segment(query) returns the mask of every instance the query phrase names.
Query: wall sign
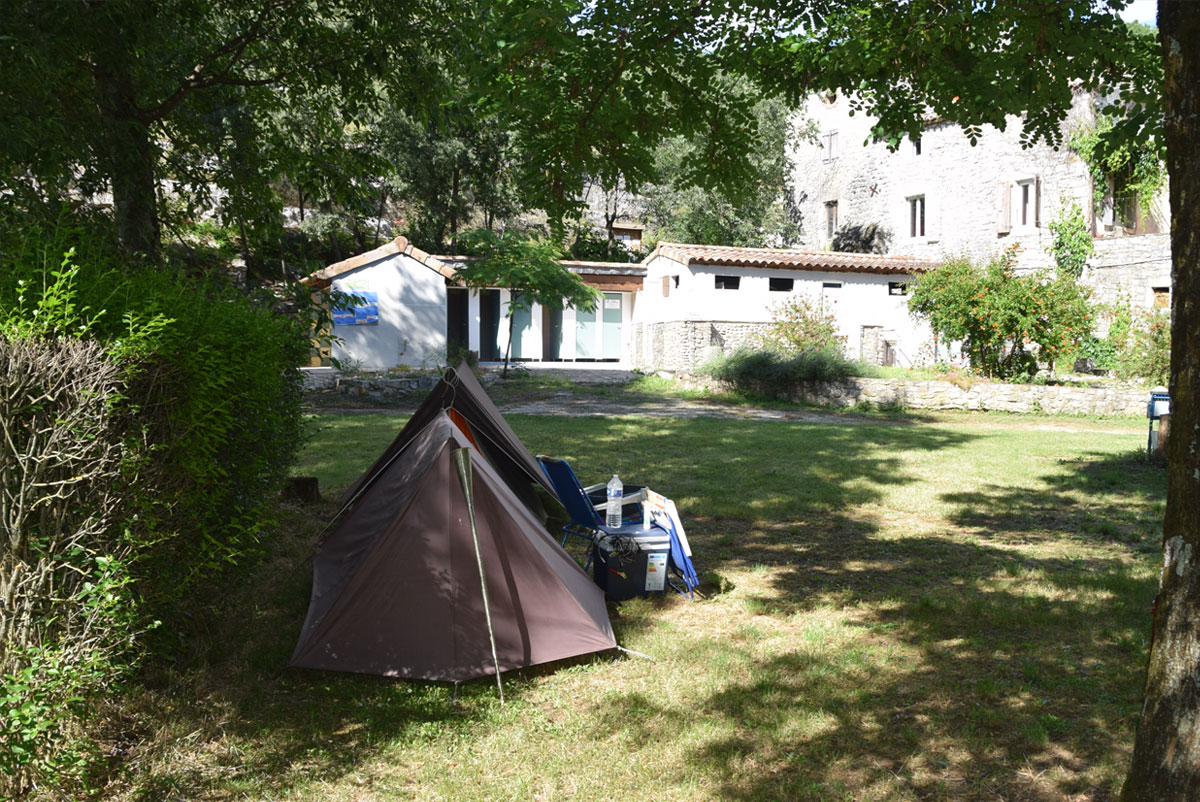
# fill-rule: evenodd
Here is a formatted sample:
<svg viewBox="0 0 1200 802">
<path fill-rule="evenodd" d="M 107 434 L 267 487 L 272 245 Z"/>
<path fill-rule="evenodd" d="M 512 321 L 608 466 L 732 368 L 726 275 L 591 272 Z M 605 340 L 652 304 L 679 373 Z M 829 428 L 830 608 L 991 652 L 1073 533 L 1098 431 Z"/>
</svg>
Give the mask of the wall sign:
<svg viewBox="0 0 1200 802">
<path fill-rule="evenodd" d="M 378 301 L 377 292 L 371 291 L 369 282 L 359 280 L 346 282 L 335 288 L 339 291 L 356 297 L 355 305 L 350 309 L 337 310 L 332 314 L 334 326 L 378 325 Z"/>
</svg>

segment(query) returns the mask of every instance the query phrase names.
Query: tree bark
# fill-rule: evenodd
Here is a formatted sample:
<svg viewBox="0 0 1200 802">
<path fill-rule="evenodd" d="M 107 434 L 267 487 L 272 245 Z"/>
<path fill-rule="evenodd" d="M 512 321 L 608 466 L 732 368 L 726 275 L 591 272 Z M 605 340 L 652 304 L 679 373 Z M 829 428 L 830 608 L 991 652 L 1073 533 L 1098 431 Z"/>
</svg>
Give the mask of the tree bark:
<svg viewBox="0 0 1200 802">
<path fill-rule="evenodd" d="M 161 243 L 161 233 L 157 211 L 155 168 L 157 153 L 146 125 L 142 122 L 128 65 L 129 56 L 118 41 L 105 51 L 97 54 L 92 73 L 101 125 L 102 157 L 107 161 L 112 193 L 117 241 L 126 254 L 142 254 L 152 261 L 156 261 Z"/>
<path fill-rule="evenodd" d="M 1172 314 L 1171 394 L 1173 435 L 1167 446 L 1168 485 L 1164 532 L 1164 557 L 1143 710 L 1137 729 L 1132 764 L 1120 798 L 1125 802 L 1148 800 L 1169 802 L 1200 799 L 1200 503 L 1200 410 L 1197 405 L 1200 382 L 1200 121 L 1200 4 L 1179 0 L 1159 0 L 1159 33 L 1165 68 L 1164 105 L 1168 171 L 1170 186 L 1173 297 Z"/>
</svg>

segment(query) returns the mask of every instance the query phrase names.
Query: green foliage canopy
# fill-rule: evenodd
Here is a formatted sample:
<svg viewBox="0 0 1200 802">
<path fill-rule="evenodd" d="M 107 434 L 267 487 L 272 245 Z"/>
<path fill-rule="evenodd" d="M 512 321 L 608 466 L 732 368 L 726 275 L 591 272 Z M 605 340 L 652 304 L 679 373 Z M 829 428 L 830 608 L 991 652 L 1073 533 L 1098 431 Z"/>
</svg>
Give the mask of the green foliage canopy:
<svg viewBox="0 0 1200 802">
<path fill-rule="evenodd" d="M 787 247 L 799 241 L 801 225 L 799 213 L 793 203 L 792 164 L 787 154 L 796 137 L 809 134 L 792 123 L 792 108 L 779 98 L 769 97 L 755 101 L 756 91 L 747 80 L 730 82 L 728 93 L 752 110 L 755 133 L 750 142 L 749 163 L 752 179 L 749 187 L 742 187 L 739 195 L 732 195 L 723 189 L 698 186 L 689 177 L 687 165 L 703 142 L 679 136 L 665 141 L 655 151 L 655 181 L 645 187 L 643 194 L 646 218 L 660 239 L 703 244 L 761 247 Z"/>
</svg>

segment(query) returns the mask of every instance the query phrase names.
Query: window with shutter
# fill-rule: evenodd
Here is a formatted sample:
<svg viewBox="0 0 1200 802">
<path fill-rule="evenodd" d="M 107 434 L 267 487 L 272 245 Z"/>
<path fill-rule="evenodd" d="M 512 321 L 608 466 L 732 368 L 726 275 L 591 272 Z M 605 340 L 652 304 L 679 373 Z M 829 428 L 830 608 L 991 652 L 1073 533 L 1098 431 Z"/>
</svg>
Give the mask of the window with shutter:
<svg viewBox="0 0 1200 802">
<path fill-rule="evenodd" d="M 838 134 L 836 130 L 826 132 L 822 134 L 823 161 L 828 162 L 834 161 L 838 156 Z"/>
<path fill-rule="evenodd" d="M 670 293 L 671 280 L 669 276 L 662 276 L 662 297 L 668 297 Z"/>
</svg>

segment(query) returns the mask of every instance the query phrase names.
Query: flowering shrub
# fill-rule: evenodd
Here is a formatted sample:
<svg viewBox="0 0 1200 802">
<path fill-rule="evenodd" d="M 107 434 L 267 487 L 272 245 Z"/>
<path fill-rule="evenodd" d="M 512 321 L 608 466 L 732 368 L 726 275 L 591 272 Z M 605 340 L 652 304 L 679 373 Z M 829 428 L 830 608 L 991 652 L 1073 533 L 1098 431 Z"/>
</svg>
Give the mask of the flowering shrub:
<svg viewBox="0 0 1200 802">
<path fill-rule="evenodd" d="M 797 354 L 805 352 L 818 352 L 842 354 L 846 338 L 838 334 L 838 328 L 833 316 L 822 301 L 815 301 L 803 296 L 796 296 L 772 307 L 772 322 L 767 331 L 761 335 L 759 344 L 766 349 L 780 351 L 786 354 Z"/>
<path fill-rule="evenodd" d="M 1058 357 L 1074 351 L 1091 330 L 1093 315 L 1086 291 L 1067 273 L 1054 279 L 1042 273 L 1018 277 L 1012 269 L 1014 253 L 1010 250 L 1001 258 L 981 268 L 965 260 L 955 260 L 920 278 L 909 299 L 910 312 L 927 317 L 936 335 L 948 341 L 960 341 L 973 369 L 988 376 L 1006 379 L 1036 371 L 1035 355 L 1053 366 Z"/>
</svg>

